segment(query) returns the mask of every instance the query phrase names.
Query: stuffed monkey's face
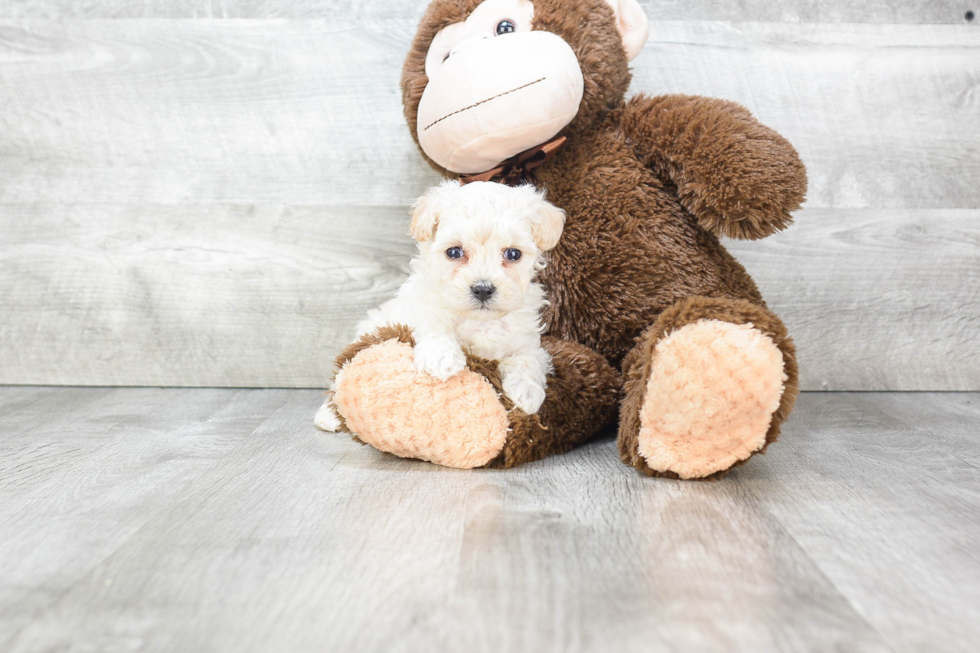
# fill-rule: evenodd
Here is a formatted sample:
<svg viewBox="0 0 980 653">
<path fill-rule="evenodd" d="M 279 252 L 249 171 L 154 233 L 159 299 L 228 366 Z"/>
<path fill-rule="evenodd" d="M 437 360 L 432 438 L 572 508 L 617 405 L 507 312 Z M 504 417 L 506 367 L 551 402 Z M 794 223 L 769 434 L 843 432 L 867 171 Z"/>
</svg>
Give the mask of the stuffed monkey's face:
<svg viewBox="0 0 980 653">
<path fill-rule="evenodd" d="M 553 138 L 579 114 L 587 77 L 594 72 L 580 64 L 579 57 L 595 60 L 594 49 L 611 45 L 617 50 L 606 55 L 612 67 L 622 60 L 623 76 L 628 84 L 624 55 L 633 58 L 646 38 L 646 17 L 635 0 L 576 1 L 568 3 L 540 0 L 538 17 L 532 0 L 483 0 L 461 20 L 438 28 L 427 47 L 424 63 L 425 86 L 418 101 L 416 128 L 420 147 L 436 164 L 453 173 L 482 173 L 515 154 Z M 574 11 L 590 24 L 603 26 L 612 37 L 600 43 L 584 32 L 574 49 L 560 33 L 575 27 L 555 31 L 558 26 L 583 24 Z M 444 3 L 437 0 L 430 9 Z"/>
<path fill-rule="evenodd" d="M 582 98 L 584 82 L 575 54 L 567 43 L 554 33 L 530 30 L 534 7 L 528 0 L 484 0 L 465 21 L 443 28 L 433 40 L 426 57 L 425 68 L 429 81 L 418 107 L 418 134 L 421 147 L 437 163 L 449 170 L 460 173 L 475 173 L 488 170 L 504 159 L 553 137 L 576 116 Z"/>
</svg>

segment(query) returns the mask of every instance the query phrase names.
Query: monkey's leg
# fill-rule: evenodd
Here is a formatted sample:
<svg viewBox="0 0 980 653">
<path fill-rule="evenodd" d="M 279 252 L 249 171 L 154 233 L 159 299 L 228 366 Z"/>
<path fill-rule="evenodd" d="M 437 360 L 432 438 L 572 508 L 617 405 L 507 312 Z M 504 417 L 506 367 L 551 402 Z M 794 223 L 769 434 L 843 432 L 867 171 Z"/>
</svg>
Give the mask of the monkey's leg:
<svg viewBox="0 0 980 653">
<path fill-rule="evenodd" d="M 413 342 L 409 328 L 387 326 L 349 346 L 338 359 L 339 369 L 332 398 L 343 429 L 351 432 L 359 440 L 385 452 L 456 468 L 509 467 L 567 451 L 584 441 L 614 419 L 620 393 L 619 375 L 600 355 L 579 344 L 545 337 L 542 343 L 552 356 L 555 372 L 549 377 L 545 402 L 535 415 L 526 415 L 503 394 L 497 363 L 469 356 L 468 369 L 444 381 L 416 372 L 413 363 Z"/>
<path fill-rule="evenodd" d="M 779 436 L 780 426 L 792 410 L 799 390 L 795 349 L 781 321 L 767 309 L 747 301 L 690 296 L 668 308 L 640 338 L 623 363 L 625 397 L 621 407 L 618 443 L 622 460 L 646 474 L 687 479 L 717 477 L 762 451 Z"/>
</svg>

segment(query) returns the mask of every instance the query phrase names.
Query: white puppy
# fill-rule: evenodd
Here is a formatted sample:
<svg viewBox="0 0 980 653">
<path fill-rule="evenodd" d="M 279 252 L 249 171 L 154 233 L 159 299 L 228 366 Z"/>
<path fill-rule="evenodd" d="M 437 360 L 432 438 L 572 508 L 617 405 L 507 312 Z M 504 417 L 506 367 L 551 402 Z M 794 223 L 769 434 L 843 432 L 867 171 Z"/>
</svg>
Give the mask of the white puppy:
<svg viewBox="0 0 980 653">
<path fill-rule="evenodd" d="M 544 289 L 532 279 L 545 266 L 543 253 L 557 246 L 566 217 L 563 211 L 544 200 L 544 195 L 532 186 L 510 187 L 490 182 L 475 182 L 462 186 L 456 181 L 447 181 L 428 190 L 413 207 L 410 231 L 418 243 L 419 255 L 411 261 L 411 273 L 394 298 L 372 311 L 357 327 L 358 337 L 387 324 L 403 324 L 412 328 L 415 341 L 414 363 L 417 370 L 444 380 L 465 369 L 465 352 L 498 362 L 504 393 L 528 415 L 537 412 L 545 398 L 546 376 L 551 370 L 551 358 L 540 344 L 540 311 L 546 303 Z M 323 430 L 334 431 L 340 428 L 329 398 L 315 416 L 315 424 Z"/>
</svg>

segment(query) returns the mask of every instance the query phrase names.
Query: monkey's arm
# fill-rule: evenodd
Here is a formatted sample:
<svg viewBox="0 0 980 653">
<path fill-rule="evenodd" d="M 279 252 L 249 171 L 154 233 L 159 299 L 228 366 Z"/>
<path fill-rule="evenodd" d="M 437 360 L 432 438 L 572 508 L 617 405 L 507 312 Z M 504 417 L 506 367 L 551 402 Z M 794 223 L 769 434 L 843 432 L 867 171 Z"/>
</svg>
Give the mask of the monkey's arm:
<svg viewBox="0 0 980 653">
<path fill-rule="evenodd" d="M 699 96 L 667 95 L 652 98 L 640 94 L 628 102 L 622 111 L 621 126 L 625 136 L 643 162 L 676 185 L 682 204 L 707 229 L 719 235 L 743 239 L 758 239 L 783 229 L 791 223 L 790 212 L 798 208 L 804 199 L 807 185 L 805 169 L 792 145 L 777 133 L 760 123 L 743 107 L 732 102 Z"/>
</svg>

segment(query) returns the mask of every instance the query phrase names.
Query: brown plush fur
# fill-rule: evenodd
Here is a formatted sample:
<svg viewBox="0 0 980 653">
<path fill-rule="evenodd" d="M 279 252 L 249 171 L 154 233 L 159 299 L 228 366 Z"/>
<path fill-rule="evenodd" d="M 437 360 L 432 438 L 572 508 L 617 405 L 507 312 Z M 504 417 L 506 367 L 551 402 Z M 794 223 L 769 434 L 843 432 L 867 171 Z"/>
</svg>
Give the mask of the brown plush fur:
<svg viewBox="0 0 980 653">
<path fill-rule="evenodd" d="M 555 372 L 549 378 L 546 400 L 539 412 L 529 416 L 519 409 L 512 410 L 510 414 L 512 432 L 501 452 L 488 466 L 504 468 L 565 452 L 585 441 L 615 419 L 621 384 L 619 375 L 600 355 L 577 343 L 544 337 L 542 344 L 552 357 Z M 501 391 L 499 377 L 486 375 L 493 385 Z M 506 396 L 501 397 L 508 410 L 512 406 Z"/>
<path fill-rule="evenodd" d="M 492 466 L 509 466 L 572 448 L 604 425 L 620 394 L 613 391 L 614 378 L 589 349 L 617 366 L 623 361 L 626 381 L 620 413 L 620 447 L 624 462 L 652 474 L 636 450 L 639 415 L 654 346 L 669 330 L 701 318 L 752 324 L 771 337 L 784 355 L 785 390 L 765 442 L 774 441 L 798 394 L 794 348 L 781 322 L 766 307 L 752 279 L 719 243 L 718 236 L 760 238 L 786 227 L 806 194 L 806 171 L 791 145 L 735 103 L 701 97 L 673 96 L 623 98 L 631 78 L 612 11 L 604 0 L 535 0 L 533 28 L 559 34 L 576 52 L 586 82 L 579 115 L 559 134 L 569 138 L 565 148 L 535 171 L 538 185 L 548 190 L 548 199 L 568 213 L 565 231 L 541 278 L 552 300 L 545 317 L 557 371 L 539 415 L 514 419 L 513 434 Z M 440 28 L 466 18 L 480 0 L 437 0 L 428 7 L 403 68 L 402 87 L 406 121 L 416 141 L 417 107 L 427 81 L 423 64 L 430 41 Z M 470 369 L 481 369 L 498 389 L 495 366 L 473 361 Z M 454 175 L 428 161 L 445 176 Z"/>
</svg>

